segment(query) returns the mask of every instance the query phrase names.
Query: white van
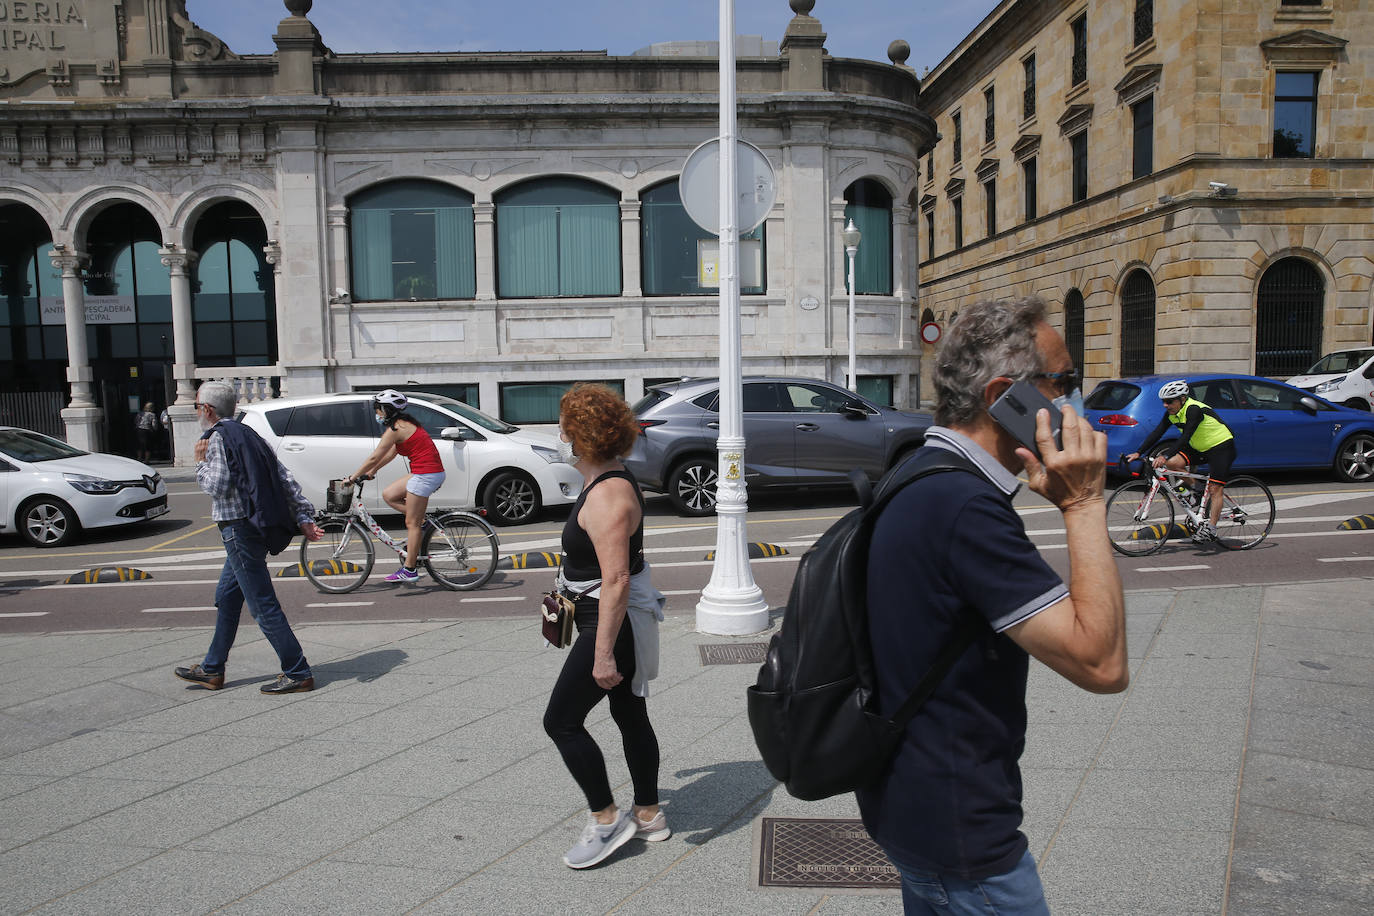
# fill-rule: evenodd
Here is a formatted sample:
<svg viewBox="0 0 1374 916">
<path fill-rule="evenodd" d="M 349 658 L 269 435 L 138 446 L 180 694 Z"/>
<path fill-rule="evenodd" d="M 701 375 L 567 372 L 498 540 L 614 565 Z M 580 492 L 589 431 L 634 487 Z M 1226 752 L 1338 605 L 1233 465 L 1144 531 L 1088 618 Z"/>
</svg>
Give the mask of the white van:
<svg viewBox="0 0 1374 916">
<path fill-rule="evenodd" d="M 535 520 L 545 506 L 574 503 L 582 487 L 582 475 L 558 457 L 557 438 L 546 433 L 523 430 L 485 414 L 464 403 L 437 394 L 408 392 L 408 412 L 433 438 L 448 477 L 429 502 L 430 508 L 484 509 L 488 520 L 506 526 Z M 239 419 L 261 435 L 301 485 L 305 496 L 318 507 L 323 507 L 328 481 L 354 473 L 376 446 L 382 430 L 375 420 L 371 393 L 352 393 L 261 401 L 240 405 Z M 364 493 L 369 512 L 391 512 L 380 497 L 381 489 L 405 473 L 405 460 L 398 457 L 382 468 Z"/>
<path fill-rule="evenodd" d="M 1331 402 L 1366 411 L 1374 409 L 1374 346 L 1336 351 L 1323 357 L 1304 374 L 1287 379 L 1288 384 L 1307 390 Z"/>
</svg>

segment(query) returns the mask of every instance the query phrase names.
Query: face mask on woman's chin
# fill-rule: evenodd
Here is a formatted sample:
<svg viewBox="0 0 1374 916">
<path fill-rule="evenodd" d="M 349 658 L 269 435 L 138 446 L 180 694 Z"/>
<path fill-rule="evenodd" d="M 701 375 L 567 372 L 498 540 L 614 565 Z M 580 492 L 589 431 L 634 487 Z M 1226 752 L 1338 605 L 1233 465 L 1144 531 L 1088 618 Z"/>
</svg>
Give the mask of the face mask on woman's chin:
<svg viewBox="0 0 1374 916">
<path fill-rule="evenodd" d="M 1062 407 L 1066 405 L 1071 406 L 1079 417 L 1082 417 L 1084 413 L 1084 403 L 1081 388 L 1075 388 L 1070 394 L 1057 397 L 1052 400 L 1053 405 L 1058 409 L 1062 410 Z"/>
<path fill-rule="evenodd" d="M 560 439 L 557 444 L 557 450 L 561 460 L 571 466 L 575 466 L 581 458 L 573 453 L 573 443 Z"/>
</svg>

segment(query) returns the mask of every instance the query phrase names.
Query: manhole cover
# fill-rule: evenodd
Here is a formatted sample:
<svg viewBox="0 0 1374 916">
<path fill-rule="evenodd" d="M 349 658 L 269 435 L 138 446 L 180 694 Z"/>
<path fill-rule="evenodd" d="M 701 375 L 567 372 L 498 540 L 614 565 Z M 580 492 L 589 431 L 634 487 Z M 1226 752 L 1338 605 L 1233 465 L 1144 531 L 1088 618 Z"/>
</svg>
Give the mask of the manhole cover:
<svg viewBox="0 0 1374 916">
<path fill-rule="evenodd" d="M 763 818 L 758 881 L 761 887 L 891 889 L 900 889 L 900 875 L 857 819 Z"/>
<path fill-rule="evenodd" d="M 762 664 L 769 644 L 762 642 L 751 642 L 749 643 L 705 644 L 698 645 L 702 665 L 745 664 Z"/>
</svg>

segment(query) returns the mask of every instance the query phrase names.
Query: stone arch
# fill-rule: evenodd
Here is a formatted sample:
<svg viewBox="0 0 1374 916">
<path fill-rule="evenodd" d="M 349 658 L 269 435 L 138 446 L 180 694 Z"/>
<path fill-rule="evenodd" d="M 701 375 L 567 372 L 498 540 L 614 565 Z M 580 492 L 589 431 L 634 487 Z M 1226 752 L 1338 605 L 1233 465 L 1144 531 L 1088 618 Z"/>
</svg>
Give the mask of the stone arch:
<svg viewBox="0 0 1374 916">
<path fill-rule="evenodd" d="M 172 224 L 171 214 L 163 202 L 142 188 L 129 184 L 120 183 L 91 189 L 74 200 L 63 215 L 60 227 L 67 231 L 79 248 L 84 247 L 91 224 L 98 215 L 109 207 L 123 203 L 134 204 L 145 210 L 156 221 L 163 236 L 161 243 L 166 245 L 169 228 Z"/>
<path fill-rule="evenodd" d="M 1302 373 L 1322 354 L 1325 330 L 1332 323 L 1327 313 L 1331 308 L 1332 275 L 1321 258 L 1311 252 L 1291 249 L 1266 261 L 1255 282 L 1253 297 L 1253 336 L 1255 348 L 1254 372 L 1258 375 L 1284 377 Z"/>
<path fill-rule="evenodd" d="M 196 221 L 214 205 L 231 200 L 242 202 L 254 210 L 268 229 L 269 238 L 273 237 L 275 228 L 280 224 L 277 208 L 254 189 L 231 183 L 221 183 L 201 187 L 181 201 L 173 211 L 168 235 L 178 236 L 167 240 L 185 246 L 186 240 L 194 236 Z"/>
</svg>

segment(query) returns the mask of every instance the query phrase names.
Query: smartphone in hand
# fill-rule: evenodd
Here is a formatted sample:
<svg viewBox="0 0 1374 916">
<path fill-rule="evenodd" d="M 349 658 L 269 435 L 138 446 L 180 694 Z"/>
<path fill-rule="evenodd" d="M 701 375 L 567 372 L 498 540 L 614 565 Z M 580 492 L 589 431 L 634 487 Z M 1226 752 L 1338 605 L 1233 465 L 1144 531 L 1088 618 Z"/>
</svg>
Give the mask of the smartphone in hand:
<svg viewBox="0 0 1374 916">
<path fill-rule="evenodd" d="M 1040 454 L 1036 439 L 1036 414 L 1041 407 L 1048 410 L 1052 434 L 1057 448 L 1062 448 L 1061 432 L 1062 412 L 1032 384 L 1025 381 L 1017 381 L 1002 394 L 988 409 L 990 415 L 1004 429 L 1039 458 Z"/>
</svg>

